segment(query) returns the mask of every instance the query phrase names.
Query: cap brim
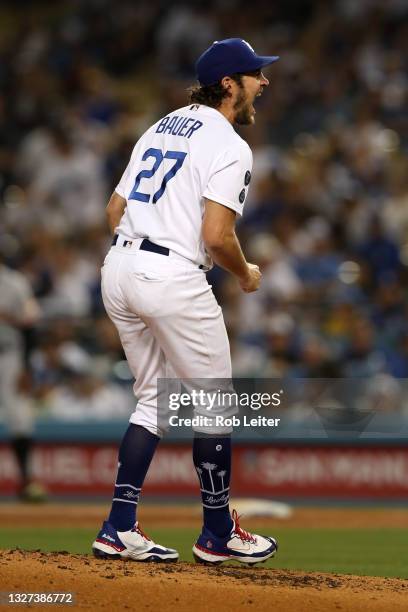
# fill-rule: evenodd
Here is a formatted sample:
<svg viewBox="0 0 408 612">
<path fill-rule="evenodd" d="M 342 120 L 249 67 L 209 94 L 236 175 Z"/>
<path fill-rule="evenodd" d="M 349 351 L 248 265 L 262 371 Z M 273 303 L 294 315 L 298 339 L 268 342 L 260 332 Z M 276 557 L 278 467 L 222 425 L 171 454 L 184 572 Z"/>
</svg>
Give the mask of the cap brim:
<svg viewBox="0 0 408 612">
<path fill-rule="evenodd" d="M 280 56 L 258 56 L 259 61 L 260 59 L 260 63 L 259 67 L 261 68 L 271 64 L 279 60 L 280 58 Z"/>
</svg>

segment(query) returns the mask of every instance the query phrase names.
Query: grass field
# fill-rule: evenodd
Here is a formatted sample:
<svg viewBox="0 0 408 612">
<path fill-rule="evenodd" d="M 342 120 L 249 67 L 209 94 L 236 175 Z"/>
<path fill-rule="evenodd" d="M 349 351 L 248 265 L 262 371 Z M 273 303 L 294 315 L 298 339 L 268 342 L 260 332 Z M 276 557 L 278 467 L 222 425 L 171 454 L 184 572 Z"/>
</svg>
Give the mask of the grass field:
<svg viewBox="0 0 408 612">
<path fill-rule="evenodd" d="M 400 528 L 380 529 L 344 529 L 277 527 L 272 534 L 278 538 L 280 548 L 276 558 L 261 567 L 269 567 L 308 571 L 320 571 L 361 575 L 408 578 L 408 531 Z M 90 553 L 90 545 L 95 536 L 95 530 L 87 528 L 12 527 L 0 530 L 0 548 L 5 549 L 18 547 L 27 550 L 40 549 L 44 551 L 66 551 L 74 553 Z M 149 534 L 154 540 L 179 550 L 182 561 L 192 561 L 191 547 L 197 536 L 197 529 L 173 527 L 169 529 L 150 529 Z M 257 528 L 258 533 L 268 533 L 269 529 Z"/>
</svg>

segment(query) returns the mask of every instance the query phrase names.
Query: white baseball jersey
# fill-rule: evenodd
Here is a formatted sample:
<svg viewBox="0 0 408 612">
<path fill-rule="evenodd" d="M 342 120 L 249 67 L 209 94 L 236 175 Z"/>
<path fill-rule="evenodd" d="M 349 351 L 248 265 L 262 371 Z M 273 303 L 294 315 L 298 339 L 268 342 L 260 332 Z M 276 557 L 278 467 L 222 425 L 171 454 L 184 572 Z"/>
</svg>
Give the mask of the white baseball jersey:
<svg viewBox="0 0 408 612">
<path fill-rule="evenodd" d="M 211 266 L 211 260 L 206 252 L 201 236 L 202 219 L 204 212 L 204 197 L 219 203 L 241 215 L 246 197 L 252 169 L 252 154 L 248 145 L 236 132 L 228 120 L 217 110 L 207 106 L 194 104 L 168 114 L 147 130 L 134 147 L 130 161 L 115 191 L 128 201 L 125 212 L 116 231 L 129 238 L 147 238 L 152 242 L 163 246 L 200 265 Z"/>
</svg>

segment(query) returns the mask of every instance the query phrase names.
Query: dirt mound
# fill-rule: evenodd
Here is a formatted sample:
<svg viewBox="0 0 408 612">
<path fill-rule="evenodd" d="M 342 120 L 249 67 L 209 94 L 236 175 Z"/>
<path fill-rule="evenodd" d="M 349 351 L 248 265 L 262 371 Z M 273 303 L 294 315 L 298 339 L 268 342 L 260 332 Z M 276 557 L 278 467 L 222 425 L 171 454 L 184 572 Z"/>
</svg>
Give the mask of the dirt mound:
<svg viewBox="0 0 408 612">
<path fill-rule="evenodd" d="M 22 551 L 18 550 L 0 551 L 1 591 L 49 592 L 74 592 L 76 607 L 95 610 L 102 608 L 113 610 L 132 609 L 153 611 L 158 610 L 176 610 L 180 612 L 195 610 L 199 612 L 247 610 L 283 612 L 319 612 L 364 610 L 368 612 L 402 611 L 407 609 L 408 580 L 311 573 L 231 566 L 206 567 L 184 563 L 170 564 L 141 564 L 128 561 L 103 561 L 84 555 L 73 555 L 65 552 L 51 553 Z M 34 609 L 50 610 L 50 606 L 34 605 Z"/>
</svg>

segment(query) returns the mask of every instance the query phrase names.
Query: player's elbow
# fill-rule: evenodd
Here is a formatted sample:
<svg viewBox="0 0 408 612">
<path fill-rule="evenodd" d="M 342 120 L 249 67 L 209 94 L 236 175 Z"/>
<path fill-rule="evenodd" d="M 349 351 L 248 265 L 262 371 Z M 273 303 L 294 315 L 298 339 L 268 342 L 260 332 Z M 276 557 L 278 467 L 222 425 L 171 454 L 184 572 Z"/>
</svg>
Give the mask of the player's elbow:
<svg viewBox="0 0 408 612">
<path fill-rule="evenodd" d="M 234 239 L 235 231 L 235 219 L 236 213 L 232 210 L 216 202 L 206 199 L 205 211 L 202 226 L 202 238 L 208 252 L 218 252 L 224 250 L 230 241 Z"/>
<path fill-rule="evenodd" d="M 206 227 L 204 224 L 202 231 L 202 237 L 206 248 L 209 252 L 214 251 L 219 251 L 224 249 L 226 244 L 230 238 L 231 231 L 221 227 L 216 228 L 212 227 Z"/>
</svg>

